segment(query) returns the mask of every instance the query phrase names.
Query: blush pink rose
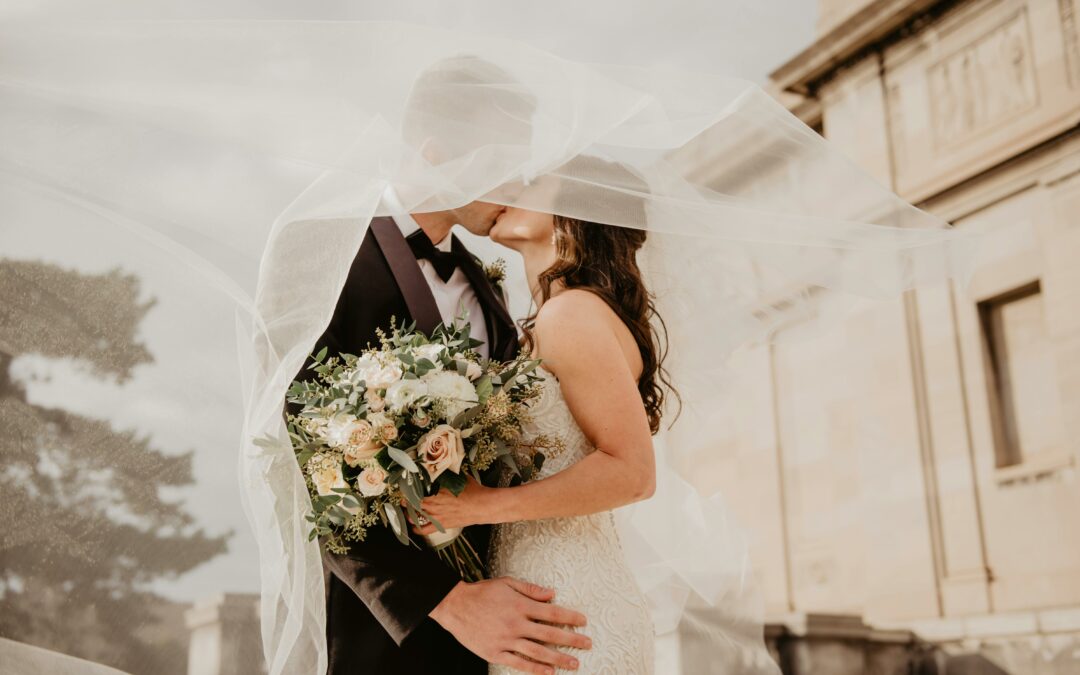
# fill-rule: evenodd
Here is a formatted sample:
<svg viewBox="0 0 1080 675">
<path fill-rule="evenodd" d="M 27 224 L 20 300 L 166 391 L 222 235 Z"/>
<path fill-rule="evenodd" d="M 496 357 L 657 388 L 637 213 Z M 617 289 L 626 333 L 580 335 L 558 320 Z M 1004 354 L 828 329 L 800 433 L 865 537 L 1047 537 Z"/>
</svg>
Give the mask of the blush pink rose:
<svg viewBox="0 0 1080 675">
<path fill-rule="evenodd" d="M 366 420 L 357 420 L 348 439 L 348 443 L 343 451 L 343 458 L 349 466 L 356 467 L 365 461 L 374 458 L 381 449 L 382 445 L 374 440 L 374 429 Z"/>
<path fill-rule="evenodd" d="M 450 470 L 455 473 L 459 473 L 465 454 L 462 438 L 460 432 L 452 426 L 444 424 L 437 426 L 423 436 L 418 446 L 418 458 L 433 481 L 446 470 Z"/>
</svg>

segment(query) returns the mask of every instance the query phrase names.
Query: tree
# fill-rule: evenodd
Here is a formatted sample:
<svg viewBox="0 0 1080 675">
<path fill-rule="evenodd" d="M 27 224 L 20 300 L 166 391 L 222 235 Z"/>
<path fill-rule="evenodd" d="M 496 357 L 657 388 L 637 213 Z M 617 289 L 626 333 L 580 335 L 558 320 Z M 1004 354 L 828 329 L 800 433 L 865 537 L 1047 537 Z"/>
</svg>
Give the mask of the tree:
<svg viewBox="0 0 1080 675">
<path fill-rule="evenodd" d="M 209 537 L 179 503 L 162 497 L 161 488 L 192 484 L 192 454 L 163 454 L 135 431 L 114 429 L 107 421 L 29 403 L 24 387 L 11 376 L 12 361 L 25 353 L 78 360 L 92 376 L 127 382 L 136 366 L 154 361 L 146 346 L 137 342 L 136 330 L 154 302 L 139 302 L 139 279 L 116 270 L 101 274 L 84 274 L 45 263 L 0 259 L 0 458 L 0 520 L 0 635 L 138 673 L 183 672 L 186 635 L 164 645 L 148 639 L 167 601 L 148 590 L 148 582 L 181 574 L 225 551 L 227 536 Z"/>
</svg>

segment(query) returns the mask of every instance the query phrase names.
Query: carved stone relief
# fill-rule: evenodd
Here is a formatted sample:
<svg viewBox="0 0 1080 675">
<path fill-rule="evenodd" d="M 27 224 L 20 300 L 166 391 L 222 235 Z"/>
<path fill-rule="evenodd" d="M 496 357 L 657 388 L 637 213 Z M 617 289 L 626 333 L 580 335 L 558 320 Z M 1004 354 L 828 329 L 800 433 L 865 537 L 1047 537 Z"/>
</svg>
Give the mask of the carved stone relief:
<svg viewBox="0 0 1080 675">
<path fill-rule="evenodd" d="M 929 84 L 932 128 L 935 146 L 940 149 L 966 140 L 984 130 L 1037 106 L 1038 95 L 1026 9 L 1018 12 L 1004 22 L 957 51 L 943 58 L 928 68 L 927 77 Z"/>
<path fill-rule="evenodd" d="M 1080 36 L 1078 32 L 1076 10 L 1073 0 L 1058 0 L 1058 5 L 1062 30 L 1068 80 L 1071 87 L 1077 87 L 1080 82 Z"/>
</svg>

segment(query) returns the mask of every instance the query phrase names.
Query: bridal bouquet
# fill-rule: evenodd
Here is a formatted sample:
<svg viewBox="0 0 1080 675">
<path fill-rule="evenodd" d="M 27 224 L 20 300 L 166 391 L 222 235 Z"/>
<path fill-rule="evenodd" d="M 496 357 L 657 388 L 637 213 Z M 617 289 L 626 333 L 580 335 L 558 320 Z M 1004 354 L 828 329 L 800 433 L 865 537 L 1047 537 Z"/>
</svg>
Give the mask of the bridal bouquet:
<svg viewBox="0 0 1080 675">
<path fill-rule="evenodd" d="M 421 509 L 421 499 L 444 488 L 457 495 L 464 489 L 468 475 L 481 482 L 481 474 L 499 460 L 526 479 L 543 464 L 544 438 L 521 442 L 521 427 L 528 419 L 528 406 L 540 393 L 537 361 L 521 356 L 507 363 L 481 359 L 473 349 L 481 343 L 471 338 L 467 324 L 437 327 L 429 337 L 408 327 L 393 327 L 391 336 L 380 333 L 381 348 L 368 350 L 358 356 L 347 354 L 327 358 L 324 348 L 310 366 L 319 376 L 312 381 L 294 381 L 287 394 L 288 401 L 304 406 L 298 414 L 288 416 L 288 430 L 298 462 L 310 490 L 312 509 L 306 519 L 313 524 L 308 538 L 324 537 L 327 550 L 345 554 L 350 541 L 363 541 L 370 526 L 390 527 L 402 544 L 410 544 L 406 517 L 421 524 L 429 516 Z M 483 564 L 459 529 L 447 531 L 433 519 L 429 520 L 440 531 L 425 538 L 442 558 L 468 580 L 483 579 Z"/>
</svg>

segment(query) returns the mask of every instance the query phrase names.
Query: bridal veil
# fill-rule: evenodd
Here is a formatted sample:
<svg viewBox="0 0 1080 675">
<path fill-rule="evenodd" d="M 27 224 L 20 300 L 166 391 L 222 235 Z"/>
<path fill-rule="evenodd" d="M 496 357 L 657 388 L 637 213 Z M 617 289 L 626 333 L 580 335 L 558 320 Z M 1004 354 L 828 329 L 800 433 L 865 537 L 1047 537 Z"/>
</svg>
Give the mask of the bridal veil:
<svg viewBox="0 0 1080 675">
<path fill-rule="evenodd" d="M 683 402 L 681 414 L 656 437 L 660 471 L 656 498 L 619 512 L 623 542 L 654 608 L 658 634 L 682 631 L 707 644 L 708 659 L 685 672 L 773 672 L 762 638 L 762 608 L 754 580 L 754 533 L 743 530 L 707 475 L 722 465 L 716 432 L 739 419 L 739 397 L 725 366 L 739 350 L 775 339 L 779 328 L 801 321 L 823 331 L 849 307 L 962 275 L 971 246 L 945 223 L 893 195 L 752 82 L 730 77 L 573 62 L 513 40 L 397 23 L 232 20 L 198 21 L 9 22 L 0 28 L 0 201 L 4 242 L 47 232 L 46 249 L 101 231 L 100 245 L 125 250 L 131 259 L 168 260 L 171 283 L 216 301 L 190 315 L 237 341 L 192 345 L 192 366 L 240 359 L 241 393 L 229 411 L 239 421 L 234 434 L 213 439 L 223 473 L 238 462 L 242 499 L 259 551 L 262 645 L 270 673 L 316 673 L 325 669 L 323 581 L 317 542 L 308 541 L 304 517 L 308 495 L 284 433 L 281 410 L 285 390 L 328 321 L 370 219 L 389 210 L 382 197 L 389 186 L 411 213 L 452 208 L 477 199 L 649 231 L 642 262 L 670 336 L 669 370 Z M 63 535 L 67 523 L 35 521 L 32 511 L 22 515 L 30 538 Z M 519 269 L 511 264 L 512 308 L 519 317 L 529 308 Z M 103 526 L 65 535 L 123 543 L 123 535 Z M 191 500 L 217 480 L 203 472 L 186 489 Z M 484 258 L 499 255 L 492 243 L 469 244 Z M 275 446 L 252 442 L 263 435 L 281 439 Z M 139 514 L 115 514 L 141 528 Z"/>
</svg>

